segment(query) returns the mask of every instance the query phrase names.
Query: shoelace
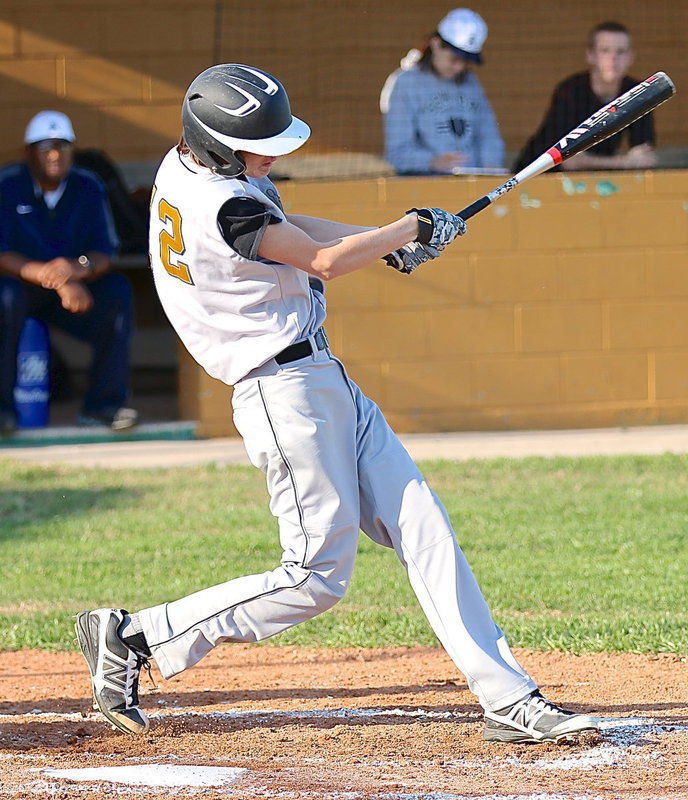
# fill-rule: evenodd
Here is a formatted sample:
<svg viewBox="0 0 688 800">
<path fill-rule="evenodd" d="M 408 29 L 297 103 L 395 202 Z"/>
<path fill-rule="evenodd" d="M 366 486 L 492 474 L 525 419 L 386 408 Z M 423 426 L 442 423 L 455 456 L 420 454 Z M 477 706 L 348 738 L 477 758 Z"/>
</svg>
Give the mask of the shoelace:
<svg viewBox="0 0 688 800">
<path fill-rule="evenodd" d="M 521 725 L 526 728 L 534 727 L 538 721 L 544 714 L 551 713 L 559 713 L 560 709 L 538 693 L 530 696 L 514 706 L 506 716 L 515 723 Z"/>
<path fill-rule="evenodd" d="M 139 657 L 141 660 L 140 668 L 143 668 L 147 673 L 149 679 L 153 686 L 153 692 L 159 692 L 160 690 L 155 681 L 152 672 L 152 667 L 149 659 L 144 657 Z"/>
<path fill-rule="evenodd" d="M 133 706 L 138 704 L 137 691 L 138 680 L 140 671 L 140 658 L 132 651 L 129 652 L 130 658 L 127 659 L 126 667 L 124 693 L 126 707 Z"/>
<path fill-rule="evenodd" d="M 526 711 L 526 717 L 534 716 L 539 711 L 540 715 L 548 712 L 557 710 L 555 706 L 540 695 L 533 695 L 526 703 L 525 707 Z"/>
<path fill-rule="evenodd" d="M 158 693 L 159 689 L 153 677 L 151 665 L 149 659 L 132 650 L 130 651 L 135 659 L 135 663 L 128 661 L 126 672 L 126 679 L 124 691 L 126 706 L 138 706 L 138 684 L 141 670 L 144 669 L 148 674 L 149 679 L 153 685 L 153 691 Z"/>
<path fill-rule="evenodd" d="M 523 717 L 524 723 L 528 726 L 535 726 L 539 719 L 546 714 L 569 715 L 565 711 L 546 699 L 540 693 L 532 695 L 530 699 L 526 701 L 522 708 Z"/>
</svg>

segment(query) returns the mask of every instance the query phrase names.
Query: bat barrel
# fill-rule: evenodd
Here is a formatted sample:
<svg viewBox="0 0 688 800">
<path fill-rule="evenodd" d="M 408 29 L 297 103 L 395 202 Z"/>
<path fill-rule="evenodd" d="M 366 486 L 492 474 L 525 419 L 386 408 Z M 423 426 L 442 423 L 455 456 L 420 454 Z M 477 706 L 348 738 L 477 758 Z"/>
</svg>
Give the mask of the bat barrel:
<svg viewBox="0 0 688 800">
<path fill-rule="evenodd" d="M 673 82 L 664 72 L 657 72 L 598 110 L 552 146 L 548 152 L 554 157 L 557 163 L 585 150 L 619 132 L 672 97 L 676 91 Z"/>
<path fill-rule="evenodd" d="M 497 199 L 524 181 L 541 173 L 613 135 L 622 130 L 672 97 L 676 91 L 674 84 L 665 72 L 657 72 L 598 110 L 509 180 L 457 213 L 466 221 L 484 209 Z"/>
</svg>

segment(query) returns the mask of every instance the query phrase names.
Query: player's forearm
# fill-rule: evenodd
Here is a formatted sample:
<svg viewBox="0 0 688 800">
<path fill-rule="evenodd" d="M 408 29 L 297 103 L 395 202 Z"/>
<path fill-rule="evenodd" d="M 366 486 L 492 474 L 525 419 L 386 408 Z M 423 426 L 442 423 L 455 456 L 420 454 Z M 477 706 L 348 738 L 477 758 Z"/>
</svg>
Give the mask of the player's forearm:
<svg viewBox="0 0 688 800">
<path fill-rule="evenodd" d="M 88 260 L 86 264 L 79 260 L 60 257 L 46 262 L 31 259 L 20 253 L 11 251 L 0 254 L 0 273 L 9 275 L 29 283 L 53 289 L 65 282 L 70 281 L 88 282 L 101 276 L 111 268 L 111 257 L 99 251 L 91 251 L 85 254 Z"/>
<path fill-rule="evenodd" d="M 418 144 L 412 142 L 402 143 L 388 143 L 385 153 L 385 158 L 397 173 L 422 174 L 428 173 L 432 171 L 432 161 L 435 156 L 434 152 Z"/>
<path fill-rule="evenodd" d="M 0 254 L 0 274 L 8 275 L 36 285 L 41 285 L 40 273 L 46 262 L 32 260 L 17 252 L 9 251 Z"/>
<path fill-rule="evenodd" d="M 582 152 L 565 161 L 561 165 L 561 169 L 565 171 L 599 170 L 608 169 L 620 169 L 626 167 L 624 155 L 620 154 L 603 156 Z"/>
<path fill-rule="evenodd" d="M 415 239 L 418 234 L 418 218 L 411 213 L 381 228 L 365 229 L 347 236 L 341 236 L 326 242 L 315 241 L 304 231 L 288 222 L 269 226 L 264 235 L 258 250 L 260 256 L 282 263 L 289 264 L 327 281 L 364 267 Z"/>
<path fill-rule="evenodd" d="M 90 251 L 84 254 L 90 262 L 90 266 L 83 270 L 82 275 L 78 278 L 87 282 L 96 279 L 100 277 L 110 270 L 112 264 L 112 260 L 110 256 L 100 251 Z"/>
<path fill-rule="evenodd" d="M 405 215 L 404 217 L 382 228 L 373 229 L 337 240 L 320 249 L 312 265 L 318 276 L 326 280 L 338 277 L 366 266 L 403 246 L 418 236 L 418 223 L 415 215 Z"/>
<path fill-rule="evenodd" d="M 325 242 L 330 242 L 337 238 L 364 232 L 374 228 L 350 225 L 320 218 L 300 215 L 288 215 L 287 218 L 289 222 L 303 231 L 316 241 Z"/>
</svg>

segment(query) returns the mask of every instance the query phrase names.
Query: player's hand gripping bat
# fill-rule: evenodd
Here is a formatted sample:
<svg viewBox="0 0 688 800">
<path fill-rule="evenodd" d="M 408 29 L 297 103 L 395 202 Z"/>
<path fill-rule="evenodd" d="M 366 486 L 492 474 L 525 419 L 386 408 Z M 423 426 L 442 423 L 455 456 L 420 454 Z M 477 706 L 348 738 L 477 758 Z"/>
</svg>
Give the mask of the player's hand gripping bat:
<svg viewBox="0 0 688 800">
<path fill-rule="evenodd" d="M 660 71 L 639 83 L 617 98 L 601 108 L 567 134 L 545 152 L 499 187 L 457 213 L 464 221 L 473 216 L 519 184 L 557 165 L 576 154 L 585 150 L 622 130 L 673 96 L 676 90 L 672 81 L 665 73 Z"/>
</svg>

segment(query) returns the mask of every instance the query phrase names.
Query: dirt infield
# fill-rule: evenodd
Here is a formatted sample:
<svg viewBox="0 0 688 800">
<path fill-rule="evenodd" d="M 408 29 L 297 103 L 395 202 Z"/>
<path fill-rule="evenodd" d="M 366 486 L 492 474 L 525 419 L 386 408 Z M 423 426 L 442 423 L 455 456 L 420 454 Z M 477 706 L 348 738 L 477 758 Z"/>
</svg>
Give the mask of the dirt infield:
<svg viewBox="0 0 688 800">
<path fill-rule="evenodd" d="M 158 800 L 190 796 L 208 798 L 278 798 L 320 800 L 455 800 L 474 797 L 492 800 L 634 800 L 688 798 L 688 664 L 676 656 L 608 654 L 578 656 L 517 651 L 517 655 L 551 699 L 604 718 L 602 733 L 575 744 L 526 746 L 489 744 L 482 741 L 482 717 L 473 696 L 442 650 L 424 649 L 310 651 L 267 646 L 224 646 L 214 651 L 196 668 L 160 685 L 157 694 L 145 678 L 142 687 L 142 703 L 153 719 L 150 735 L 133 739 L 114 732 L 90 707 L 86 669 L 79 655 L 23 651 L 0 655 L 0 798 L 50 798 L 86 800 L 130 796 Z"/>
</svg>

